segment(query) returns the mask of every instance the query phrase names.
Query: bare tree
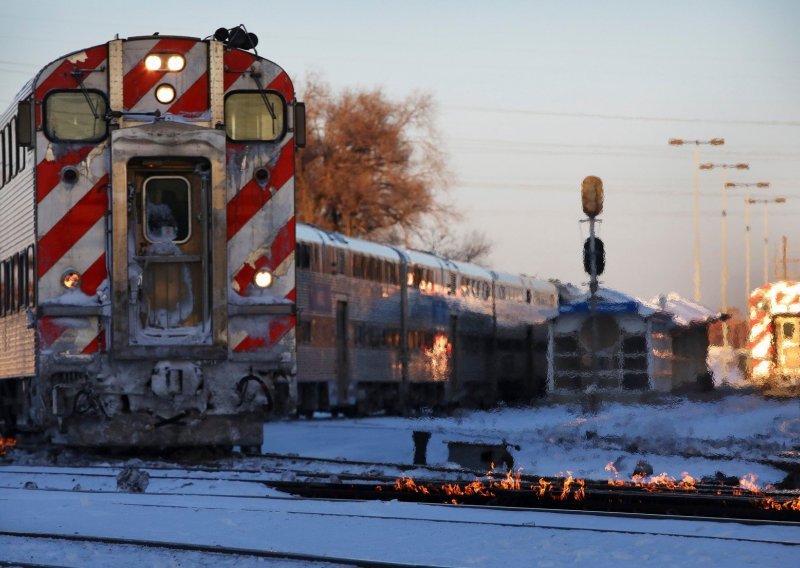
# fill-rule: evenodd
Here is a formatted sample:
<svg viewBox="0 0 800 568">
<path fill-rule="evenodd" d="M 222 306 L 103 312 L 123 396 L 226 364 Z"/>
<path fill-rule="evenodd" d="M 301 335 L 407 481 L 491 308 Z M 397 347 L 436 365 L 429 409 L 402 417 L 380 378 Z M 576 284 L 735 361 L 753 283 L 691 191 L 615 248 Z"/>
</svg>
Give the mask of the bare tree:
<svg viewBox="0 0 800 568">
<path fill-rule="evenodd" d="M 438 223 L 434 221 L 426 225 L 417 233 L 415 247 L 437 255 L 454 260 L 473 263 L 481 265 L 485 265 L 489 262 L 493 244 L 486 234 L 477 230 L 472 230 L 460 235 L 454 234 L 448 223 Z"/>
<path fill-rule="evenodd" d="M 349 235 L 376 238 L 400 232 L 406 234 L 417 229 L 426 215 L 447 215 L 447 211 L 436 200 L 436 191 L 447 187 L 445 161 L 434 124 L 434 104 L 430 95 L 414 94 L 400 101 L 390 100 L 380 88 L 363 91 L 349 89 L 333 96 L 328 85 L 316 78 L 310 78 L 304 91 L 308 129 L 307 146 L 299 153 L 296 176 L 297 190 L 297 211 L 299 220 Z"/>
</svg>

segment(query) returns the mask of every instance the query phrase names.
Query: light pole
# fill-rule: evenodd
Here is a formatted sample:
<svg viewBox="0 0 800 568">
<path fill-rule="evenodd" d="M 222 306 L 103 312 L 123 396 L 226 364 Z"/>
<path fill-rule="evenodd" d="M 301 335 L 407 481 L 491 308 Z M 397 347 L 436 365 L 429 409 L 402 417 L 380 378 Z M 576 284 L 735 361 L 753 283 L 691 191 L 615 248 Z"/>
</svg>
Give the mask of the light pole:
<svg viewBox="0 0 800 568">
<path fill-rule="evenodd" d="M 786 198 L 782 197 L 777 197 L 770 199 L 756 199 L 750 198 L 747 200 L 749 204 L 753 204 L 762 203 L 764 206 L 763 212 L 764 218 L 764 228 L 763 230 L 764 240 L 763 244 L 764 248 L 763 255 L 764 253 L 764 285 L 768 284 L 769 280 L 768 259 L 768 242 L 769 238 L 768 219 L 768 203 L 776 203 L 781 204 L 786 203 Z"/>
<path fill-rule="evenodd" d="M 707 163 L 698 165 L 700 170 L 708 170 L 719 168 L 723 170 L 722 201 L 721 232 L 721 281 L 720 285 L 721 299 L 721 312 L 726 313 L 728 309 L 727 300 L 727 286 L 728 276 L 727 253 L 727 192 L 726 188 L 727 180 L 727 169 L 749 170 L 749 164 L 743 163 L 730 164 L 724 163 Z M 727 347 L 728 343 L 728 331 L 727 320 L 722 322 L 723 346 Z"/>
<path fill-rule="evenodd" d="M 751 289 L 750 284 L 750 235 L 751 231 L 749 210 L 750 190 L 753 187 L 765 189 L 770 187 L 769 182 L 754 182 L 750 183 L 732 182 L 726 182 L 724 186 L 728 189 L 742 187 L 746 188 L 745 205 L 745 264 L 746 262 L 745 275 L 746 279 L 745 286 L 745 308 L 747 311 Z"/>
<path fill-rule="evenodd" d="M 675 146 L 681 146 L 687 144 L 695 144 L 693 176 L 694 190 L 694 208 L 693 212 L 694 224 L 694 299 L 697 303 L 701 301 L 701 263 L 699 219 L 699 181 L 700 145 L 709 145 L 716 146 L 723 145 L 725 141 L 721 138 L 714 138 L 706 141 L 677 139 L 674 138 L 669 140 L 669 144 Z"/>
</svg>

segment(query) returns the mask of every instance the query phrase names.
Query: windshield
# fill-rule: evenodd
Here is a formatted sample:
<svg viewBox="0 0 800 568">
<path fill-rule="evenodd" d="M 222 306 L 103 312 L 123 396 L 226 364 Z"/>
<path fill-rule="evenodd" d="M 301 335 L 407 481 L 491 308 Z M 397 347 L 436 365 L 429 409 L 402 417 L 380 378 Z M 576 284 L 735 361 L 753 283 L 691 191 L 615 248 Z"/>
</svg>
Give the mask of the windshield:
<svg viewBox="0 0 800 568">
<path fill-rule="evenodd" d="M 85 92 L 77 91 L 64 91 L 52 93 L 47 96 L 44 103 L 45 131 L 48 139 L 55 141 L 98 141 L 106 136 L 107 128 L 105 117 L 107 106 L 104 96 L 98 92 Z"/>
</svg>

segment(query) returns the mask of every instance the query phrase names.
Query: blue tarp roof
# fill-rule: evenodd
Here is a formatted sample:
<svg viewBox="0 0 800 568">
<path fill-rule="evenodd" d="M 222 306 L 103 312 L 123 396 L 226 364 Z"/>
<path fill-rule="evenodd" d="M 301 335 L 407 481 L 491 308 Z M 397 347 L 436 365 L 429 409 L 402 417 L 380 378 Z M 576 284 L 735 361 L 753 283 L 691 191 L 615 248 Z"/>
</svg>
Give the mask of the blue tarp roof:
<svg viewBox="0 0 800 568">
<path fill-rule="evenodd" d="M 719 318 L 719 314 L 702 305 L 684 299 L 674 293 L 647 301 L 639 299 L 609 288 L 600 288 L 597 293 L 597 301 L 596 308 L 598 313 L 607 314 L 635 314 L 643 318 L 648 318 L 657 314 L 671 319 L 674 325 L 681 327 L 688 327 L 695 324 L 714 322 Z M 587 292 L 559 305 L 558 314 L 554 313 L 551 320 L 562 315 L 588 313 L 592 310 L 591 295 Z"/>
</svg>

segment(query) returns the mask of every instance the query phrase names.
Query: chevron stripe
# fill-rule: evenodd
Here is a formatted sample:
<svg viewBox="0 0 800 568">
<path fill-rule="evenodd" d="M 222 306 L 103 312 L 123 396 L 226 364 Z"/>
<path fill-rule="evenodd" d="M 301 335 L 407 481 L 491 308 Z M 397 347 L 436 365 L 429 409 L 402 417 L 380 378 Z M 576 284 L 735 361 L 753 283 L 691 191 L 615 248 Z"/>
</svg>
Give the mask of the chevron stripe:
<svg viewBox="0 0 800 568">
<path fill-rule="evenodd" d="M 106 264 L 106 256 L 104 252 L 91 266 L 82 273 L 81 282 L 81 289 L 83 293 L 89 296 L 95 295 L 99 286 L 108 276 Z"/>
<path fill-rule="evenodd" d="M 93 187 L 89 192 L 64 215 L 60 221 L 39 240 L 37 259 L 39 278 L 43 277 L 57 261 L 79 241 L 105 214 L 108 209 L 107 186 L 109 175 L 105 174 Z"/>
<path fill-rule="evenodd" d="M 233 198 L 228 202 L 226 210 L 227 218 L 227 236 L 228 240 L 232 239 L 253 217 L 260 210 L 269 202 L 275 190 L 279 190 L 292 178 L 294 169 L 294 146 L 291 142 L 284 145 L 278 158 L 277 162 L 270 173 L 269 187 L 261 188 L 254 180 L 250 179 Z"/>
<path fill-rule="evenodd" d="M 198 42 L 190 39 L 165 38 L 156 42 L 151 49 L 142 55 L 140 59 L 131 69 L 126 71 L 123 80 L 123 108 L 128 111 L 133 110 L 136 105 L 143 97 L 154 89 L 159 83 L 165 80 L 165 72 L 153 72 L 146 69 L 144 62 L 145 57 L 151 53 L 160 52 L 172 52 L 181 54 L 185 56 Z"/>
<path fill-rule="evenodd" d="M 277 316 L 269 319 L 268 327 L 263 336 L 246 335 L 233 349 L 234 352 L 239 353 L 257 351 L 276 345 L 291 332 L 293 331 L 296 325 L 296 316 Z"/>
<path fill-rule="evenodd" d="M 74 166 L 82 162 L 95 146 L 89 145 L 70 151 L 62 156 L 57 160 L 50 161 L 45 159 L 40 162 L 37 166 L 37 201 L 40 202 L 61 182 L 61 172 L 65 166 Z"/>
<path fill-rule="evenodd" d="M 235 284 L 234 288 L 240 295 L 244 296 L 254 277 L 256 272 L 262 268 L 266 268 L 273 272 L 290 257 L 294 253 L 295 243 L 295 219 L 293 216 L 286 225 L 282 227 L 272 242 L 269 255 L 260 257 L 253 262 L 248 262 L 243 265 L 233 279 Z"/>
<path fill-rule="evenodd" d="M 75 76 L 70 75 L 74 68 L 89 70 L 97 69 L 107 58 L 107 45 L 103 44 L 71 55 L 51 64 L 52 69 L 43 73 L 38 80 L 35 92 L 36 101 L 41 101 L 50 90 L 57 89 L 73 89 L 80 86 Z M 86 73 L 83 78 L 86 86 L 90 87 L 89 83 L 94 73 Z"/>
</svg>

